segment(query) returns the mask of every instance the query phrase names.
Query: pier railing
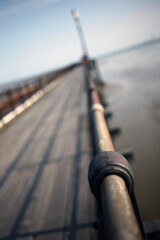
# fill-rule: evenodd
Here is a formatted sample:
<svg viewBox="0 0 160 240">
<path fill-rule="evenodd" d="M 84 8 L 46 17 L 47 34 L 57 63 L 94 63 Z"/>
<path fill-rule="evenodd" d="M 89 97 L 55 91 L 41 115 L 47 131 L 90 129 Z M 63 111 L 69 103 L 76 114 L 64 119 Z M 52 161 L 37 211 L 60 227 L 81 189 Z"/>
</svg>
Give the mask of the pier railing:
<svg viewBox="0 0 160 240">
<path fill-rule="evenodd" d="M 89 169 L 89 181 L 91 190 L 95 197 L 96 197 L 101 210 L 104 225 L 105 239 L 133 240 L 142 239 L 146 239 L 141 218 L 135 196 L 134 191 L 134 184 L 132 171 L 129 163 L 120 153 L 116 152 L 112 141 L 106 121 L 104 112 L 104 108 L 101 103 L 97 89 L 90 69 L 86 64 L 85 70 L 88 88 L 88 92 L 90 112 L 92 129 L 95 148 L 96 155 L 91 162 Z"/>
<path fill-rule="evenodd" d="M 44 74 L 43 75 L 22 81 L 16 82 L 7 86 L 1 87 L 0 92 L 0 119 L 1 119 L 7 114 L 13 110 L 19 105 L 23 103 L 29 98 L 39 91 L 52 82 L 61 74 L 66 72 L 70 70 L 76 66 L 76 64 L 65 68 L 55 71 Z"/>
</svg>

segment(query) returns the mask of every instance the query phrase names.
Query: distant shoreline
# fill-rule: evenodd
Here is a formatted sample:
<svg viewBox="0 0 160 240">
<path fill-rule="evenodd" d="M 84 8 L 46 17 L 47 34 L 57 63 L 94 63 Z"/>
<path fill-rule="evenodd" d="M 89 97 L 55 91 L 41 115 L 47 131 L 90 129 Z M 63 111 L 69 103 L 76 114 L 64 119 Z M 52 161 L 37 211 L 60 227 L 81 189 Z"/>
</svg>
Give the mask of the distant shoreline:
<svg viewBox="0 0 160 240">
<path fill-rule="evenodd" d="M 125 53 L 139 48 L 154 44 L 159 43 L 160 43 L 160 38 L 156 38 L 156 39 L 149 40 L 147 41 L 143 41 L 143 42 L 128 46 L 129 47 L 125 47 L 121 49 L 117 49 L 117 50 L 106 53 L 99 56 L 94 59 L 98 60 L 104 58 L 112 57 L 117 55 Z"/>
<path fill-rule="evenodd" d="M 102 54 L 96 57 L 93 57 L 93 59 L 98 60 L 105 58 L 108 58 L 113 57 L 117 55 L 122 54 L 127 52 L 132 51 L 139 48 L 154 44 L 160 43 L 160 38 L 157 38 L 155 39 L 144 41 L 143 42 L 128 46 L 129 47 L 123 47 L 125 48 L 115 50 L 104 54 Z M 50 70 L 48 72 L 38 73 L 31 76 L 24 77 L 19 79 L 10 80 L 6 82 L 0 82 L 0 90 L 9 86 L 21 83 L 27 81 L 27 80 L 39 77 L 47 73 L 59 70 L 61 68 L 56 68 L 58 69 Z M 64 67 L 60 67 L 62 68 Z"/>
</svg>

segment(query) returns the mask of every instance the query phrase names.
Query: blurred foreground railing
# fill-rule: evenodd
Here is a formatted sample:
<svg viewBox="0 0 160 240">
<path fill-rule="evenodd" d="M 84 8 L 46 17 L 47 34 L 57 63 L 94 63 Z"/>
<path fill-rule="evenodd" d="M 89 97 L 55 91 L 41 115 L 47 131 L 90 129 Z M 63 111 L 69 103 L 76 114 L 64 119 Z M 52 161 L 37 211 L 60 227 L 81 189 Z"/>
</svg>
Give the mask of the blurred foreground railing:
<svg viewBox="0 0 160 240">
<path fill-rule="evenodd" d="M 97 199 L 99 205 L 101 210 L 104 225 L 105 239 L 122 240 L 130 240 L 145 239 L 145 235 L 134 192 L 134 187 L 133 176 L 131 168 L 127 160 L 119 153 L 115 151 L 106 121 L 104 113 L 104 109 L 100 101 L 99 95 L 90 69 L 86 63 L 85 65 L 85 70 L 88 89 L 89 104 L 91 120 L 92 129 L 96 155 L 91 162 L 89 169 L 89 181 L 92 192 Z"/>
<path fill-rule="evenodd" d="M 70 70 L 76 66 L 76 64 L 65 68 L 52 72 L 45 74 L 41 76 L 29 79 L 24 81 L 20 81 L 11 85 L 4 87 L 0 89 L 0 120 L 6 115 L 13 110 L 18 106 L 23 103 L 28 99 L 39 91 L 44 89 L 45 87 L 51 83 L 60 75 Z"/>
</svg>

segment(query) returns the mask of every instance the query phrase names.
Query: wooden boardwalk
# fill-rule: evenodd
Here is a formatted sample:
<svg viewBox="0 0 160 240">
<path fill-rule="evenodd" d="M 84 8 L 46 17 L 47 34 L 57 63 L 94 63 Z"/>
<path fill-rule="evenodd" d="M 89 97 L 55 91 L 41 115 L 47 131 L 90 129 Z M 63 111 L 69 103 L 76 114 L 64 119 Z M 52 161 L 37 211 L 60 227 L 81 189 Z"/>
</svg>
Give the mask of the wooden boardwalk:
<svg viewBox="0 0 160 240">
<path fill-rule="evenodd" d="M 95 229 L 96 217 L 96 211 L 94 199 L 89 189 L 87 177 L 89 163 L 92 157 L 92 147 L 90 141 L 89 125 L 87 103 L 87 93 L 85 87 L 84 74 L 83 69 L 79 67 L 60 77 L 64 79 L 63 83 L 46 95 L 29 109 L 17 118 L 0 133 L 0 201 L 0 239 L 19 239 L 57 240 L 62 239 L 80 240 L 97 239 L 97 234 Z"/>
</svg>

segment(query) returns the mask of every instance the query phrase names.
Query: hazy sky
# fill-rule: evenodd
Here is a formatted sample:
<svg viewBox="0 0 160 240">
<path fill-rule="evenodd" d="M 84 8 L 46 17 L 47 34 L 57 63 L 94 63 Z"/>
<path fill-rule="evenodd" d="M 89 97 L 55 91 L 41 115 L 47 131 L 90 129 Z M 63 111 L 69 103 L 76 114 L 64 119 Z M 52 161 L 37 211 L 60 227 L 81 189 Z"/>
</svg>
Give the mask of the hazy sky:
<svg viewBox="0 0 160 240">
<path fill-rule="evenodd" d="M 80 1 L 72 0 L 0 0 L 0 82 L 3 82 L 25 77 L 52 69 L 72 62 L 77 61 L 81 58 L 82 53 L 74 23 L 70 13 L 71 9 L 75 8 L 79 10 L 82 24 L 90 56 L 93 57 L 113 50 L 156 37 L 160 37 L 160 0 L 78 0 Z"/>
</svg>

